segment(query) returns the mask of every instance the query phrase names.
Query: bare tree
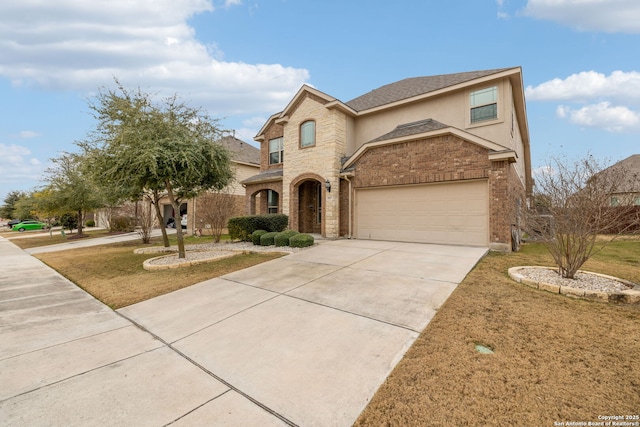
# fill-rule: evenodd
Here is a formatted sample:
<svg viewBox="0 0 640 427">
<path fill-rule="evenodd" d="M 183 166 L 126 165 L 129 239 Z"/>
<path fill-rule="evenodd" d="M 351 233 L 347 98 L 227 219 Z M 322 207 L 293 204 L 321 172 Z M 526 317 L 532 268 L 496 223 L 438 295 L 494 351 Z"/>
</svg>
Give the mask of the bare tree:
<svg viewBox="0 0 640 427">
<path fill-rule="evenodd" d="M 204 194 L 200 197 L 201 201 L 201 209 L 200 213 L 206 225 L 209 225 L 214 239 L 215 243 L 219 243 L 223 231 L 226 227 L 229 219 L 235 212 L 236 208 L 235 201 L 235 196 L 226 189 L 211 191 Z"/>
<path fill-rule="evenodd" d="M 526 229 L 529 234 L 540 239 L 552 256 L 562 277 L 573 279 L 580 267 L 591 257 L 620 235 L 637 227 L 640 222 L 639 210 L 633 204 L 633 198 L 615 196 L 628 193 L 638 186 L 638 177 L 632 175 L 622 167 L 606 167 L 591 156 L 583 158 L 572 163 L 563 158 L 553 158 L 550 166 L 537 175 L 532 202 L 526 218 Z M 598 235 L 607 235 L 599 240 Z"/>
<path fill-rule="evenodd" d="M 154 208 L 151 202 L 147 200 L 144 200 L 140 202 L 136 202 L 137 208 L 137 214 L 138 228 L 136 229 L 142 240 L 142 243 L 146 244 L 150 243 L 152 231 L 156 225 L 156 217 Z"/>
</svg>

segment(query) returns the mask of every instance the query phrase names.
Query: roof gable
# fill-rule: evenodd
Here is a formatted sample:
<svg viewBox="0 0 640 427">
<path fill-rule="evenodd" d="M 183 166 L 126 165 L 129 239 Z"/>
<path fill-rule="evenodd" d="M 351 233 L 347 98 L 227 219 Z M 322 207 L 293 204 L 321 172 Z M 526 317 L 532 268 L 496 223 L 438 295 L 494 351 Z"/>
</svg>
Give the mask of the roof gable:
<svg viewBox="0 0 640 427">
<path fill-rule="evenodd" d="M 394 83 L 388 84 L 356 98 L 346 102 L 346 105 L 358 112 L 405 100 L 460 84 L 468 82 L 512 69 L 512 68 L 497 69 L 431 76 L 407 78 Z"/>
</svg>

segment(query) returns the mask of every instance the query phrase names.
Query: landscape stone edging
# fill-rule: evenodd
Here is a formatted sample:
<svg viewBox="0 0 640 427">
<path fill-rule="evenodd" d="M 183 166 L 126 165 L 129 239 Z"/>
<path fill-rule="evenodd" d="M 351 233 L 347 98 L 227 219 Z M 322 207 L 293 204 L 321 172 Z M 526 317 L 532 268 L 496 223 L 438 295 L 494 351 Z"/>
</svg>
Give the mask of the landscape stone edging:
<svg viewBox="0 0 640 427">
<path fill-rule="evenodd" d="M 185 260 L 174 263 L 166 264 L 152 264 L 153 261 L 163 258 L 175 256 L 175 253 L 169 255 L 165 255 L 148 259 L 143 262 L 143 268 L 150 271 L 157 270 L 171 269 L 187 267 L 216 260 L 220 260 L 232 257 L 242 253 L 249 253 L 246 251 L 228 251 L 232 253 L 220 255 L 219 250 L 214 256 L 195 260 Z"/>
<path fill-rule="evenodd" d="M 561 294 L 572 297 L 594 301 L 633 304 L 640 304 L 640 287 L 631 282 L 612 276 L 580 270 L 578 272 L 585 274 L 590 274 L 618 281 L 634 288 L 618 292 L 607 292 L 581 289 L 541 282 L 526 278 L 522 274 L 518 273 L 519 270 L 527 268 L 539 268 L 543 269 L 556 270 L 554 267 L 530 266 L 520 266 L 516 267 L 512 267 L 508 269 L 508 276 L 517 282 L 536 289 L 540 289 L 548 292 Z"/>
</svg>

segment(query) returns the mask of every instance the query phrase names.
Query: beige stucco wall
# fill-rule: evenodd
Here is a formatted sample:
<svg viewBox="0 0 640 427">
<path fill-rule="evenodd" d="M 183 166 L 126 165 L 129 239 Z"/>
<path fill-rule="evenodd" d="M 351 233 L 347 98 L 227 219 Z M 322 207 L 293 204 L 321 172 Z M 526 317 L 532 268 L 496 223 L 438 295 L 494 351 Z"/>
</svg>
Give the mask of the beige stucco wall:
<svg viewBox="0 0 640 427">
<path fill-rule="evenodd" d="M 245 188 L 239 183 L 242 181 L 258 173 L 259 173 L 260 167 L 257 165 L 252 165 L 241 163 L 237 163 L 233 162 L 232 166 L 235 172 L 235 178 L 233 183 L 228 187 L 233 195 L 245 196 Z"/>
<path fill-rule="evenodd" d="M 282 208 L 284 213 L 291 215 L 293 210 L 298 206 L 291 206 L 292 190 L 290 183 L 300 176 L 306 174 L 315 174 L 330 181 L 332 186 L 332 192 L 325 192 L 324 215 L 325 236 L 330 237 L 339 237 L 339 184 L 338 175 L 341 165 L 340 160 L 346 150 L 346 131 L 347 121 L 345 115 L 341 111 L 327 109 L 319 102 L 307 97 L 290 114 L 289 119 L 284 128 L 284 154 Z M 316 143 L 314 147 L 300 148 L 299 143 L 299 130 L 300 124 L 308 120 L 316 120 Z"/>
<path fill-rule="evenodd" d="M 432 97 L 410 104 L 405 104 L 393 109 L 386 109 L 381 111 L 360 116 L 356 120 L 354 126 L 354 144 L 349 146 L 349 151 L 346 155 L 351 155 L 363 144 L 393 130 L 398 125 L 431 118 L 447 125 L 460 129 L 489 140 L 514 150 L 517 144 L 511 135 L 511 115 L 513 108 L 513 103 L 511 87 L 509 80 L 505 78 L 497 82 L 489 82 L 462 89 L 456 92 L 448 92 L 441 96 Z M 470 106 L 469 97 L 471 92 L 494 85 L 498 86 L 498 119 L 474 124 L 470 124 Z"/>
</svg>

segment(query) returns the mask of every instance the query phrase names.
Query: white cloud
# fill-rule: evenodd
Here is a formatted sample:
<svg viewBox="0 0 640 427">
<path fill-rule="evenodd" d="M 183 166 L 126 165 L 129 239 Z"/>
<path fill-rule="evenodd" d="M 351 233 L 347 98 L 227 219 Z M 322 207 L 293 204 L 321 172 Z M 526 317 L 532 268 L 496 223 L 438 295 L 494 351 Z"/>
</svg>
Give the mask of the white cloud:
<svg viewBox="0 0 640 427">
<path fill-rule="evenodd" d="M 17 134 L 16 137 L 20 139 L 26 139 L 35 138 L 41 136 L 41 134 L 37 132 L 28 130 L 24 130 L 26 131 L 22 131 Z"/>
<path fill-rule="evenodd" d="M 613 132 L 640 132 L 640 112 L 635 106 L 640 107 L 640 73 L 635 71 L 629 72 L 615 71 L 608 76 L 594 71 L 588 71 L 574 74 L 564 79 L 557 78 L 543 83 L 534 87 L 528 86 L 525 91 L 528 99 L 535 101 L 562 101 L 574 105 L 559 105 L 556 109 L 557 116 L 579 126 L 598 128 Z"/>
<path fill-rule="evenodd" d="M 640 2 L 636 0 L 529 0 L 524 10 L 524 14 L 535 18 L 554 21 L 581 31 L 596 31 L 611 32 L 640 33 Z"/>
<path fill-rule="evenodd" d="M 556 78 L 534 87 L 530 86 L 526 88 L 527 99 L 544 101 L 553 100 L 569 100 L 576 101 L 607 98 L 627 102 L 640 102 L 640 72 L 633 71 L 629 72 L 617 71 L 612 72 L 609 76 L 595 71 L 585 71 L 570 76 L 565 79 Z"/>
<path fill-rule="evenodd" d="M 607 102 L 599 102 L 601 103 L 587 105 L 577 109 L 561 105 L 557 107 L 556 114 L 562 118 L 568 118 L 570 122 L 580 126 L 599 128 L 612 132 L 640 132 L 640 112 L 632 110 L 623 106 L 614 106 Z"/>
<path fill-rule="evenodd" d="M 221 52 L 203 44 L 195 38 L 195 31 L 186 22 L 192 15 L 215 10 L 209 0 L 64 0 L 22 0 L 18 2 L 0 2 L 0 76 L 10 79 L 14 85 L 35 86 L 52 90 L 95 91 L 99 86 L 112 85 L 114 75 L 127 87 L 151 88 L 154 92 L 160 90 L 167 95 L 178 93 L 186 99 L 196 101 L 215 115 L 264 112 L 280 109 L 309 77 L 308 70 L 273 64 L 253 64 L 223 61 Z M 226 1 L 225 6 L 240 4 L 238 0 Z"/>
<path fill-rule="evenodd" d="M 31 150 L 26 147 L 14 144 L 8 145 L 0 143 L 0 150 L 3 154 L 0 158 L 0 183 L 5 184 L 21 184 L 25 181 L 32 181 L 37 179 L 42 176 L 45 168 L 40 160 L 32 156 Z"/>
</svg>

